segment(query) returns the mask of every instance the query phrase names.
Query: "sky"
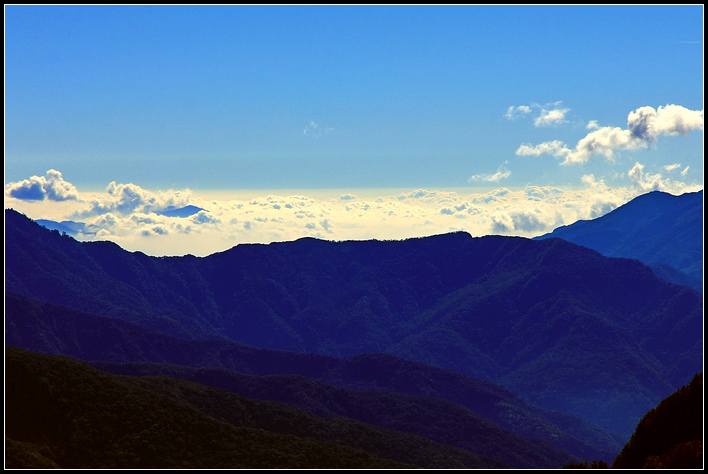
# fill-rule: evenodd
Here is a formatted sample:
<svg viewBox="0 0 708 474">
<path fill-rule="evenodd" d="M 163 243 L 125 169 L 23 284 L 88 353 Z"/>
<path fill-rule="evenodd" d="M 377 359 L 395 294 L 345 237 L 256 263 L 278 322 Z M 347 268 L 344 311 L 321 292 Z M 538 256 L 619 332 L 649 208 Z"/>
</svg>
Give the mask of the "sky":
<svg viewBox="0 0 708 474">
<path fill-rule="evenodd" d="M 404 238 L 463 230 L 475 235 L 497 234 L 533 237 L 578 220 L 599 217 L 642 193 L 657 190 L 678 194 L 703 189 L 703 5 L 631 6 L 5 6 L 5 205 L 33 218 L 84 223 L 79 240 L 113 240 L 126 249 L 156 255 L 211 254 L 241 243 L 292 240 L 307 236 L 331 240 Z M 168 217 L 160 212 L 189 205 L 203 209 L 190 217 Z"/>
</svg>

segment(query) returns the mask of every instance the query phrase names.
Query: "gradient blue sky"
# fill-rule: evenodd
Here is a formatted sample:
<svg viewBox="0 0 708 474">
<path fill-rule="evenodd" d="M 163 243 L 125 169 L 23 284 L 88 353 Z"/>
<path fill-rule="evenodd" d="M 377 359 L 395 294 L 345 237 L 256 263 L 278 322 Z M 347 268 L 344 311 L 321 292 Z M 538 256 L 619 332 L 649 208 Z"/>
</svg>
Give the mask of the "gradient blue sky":
<svg viewBox="0 0 708 474">
<path fill-rule="evenodd" d="M 703 5 L 663 6 L 5 6 L 5 203 L 35 219 L 72 220 L 87 225 L 76 237 L 85 240 L 110 239 L 131 250 L 155 254 L 207 254 L 244 242 L 268 242 L 309 236 L 335 240 L 408 237 L 463 230 L 473 234 L 538 235 L 578 220 L 595 218 L 650 190 L 679 194 L 703 189 Z M 189 218 L 165 217 L 164 209 L 188 205 L 205 209 Z"/>
<path fill-rule="evenodd" d="M 577 185 L 581 175 L 611 173 L 614 168 L 600 157 L 583 166 L 560 166 L 557 158 L 516 156 L 518 146 L 560 139 L 571 147 L 587 134 L 586 124 L 593 119 L 601 126 L 626 127 L 627 113 L 640 107 L 677 104 L 692 110 L 703 110 L 703 5 L 691 6 L 484 6 L 346 6 L 342 7 L 194 6 L 6 6 L 5 11 L 5 181 L 12 182 L 56 168 L 77 187 L 103 189 L 111 181 L 136 183 L 144 187 L 201 189 L 415 187 L 467 187 L 471 176 L 495 173 L 503 164 L 510 173 L 504 185 Z M 703 135 L 697 132 L 684 137 L 666 137 L 647 149 L 620 153 L 624 168 L 639 160 L 649 169 L 679 161 L 702 181 Z M 563 125 L 536 127 L 531 116 L 510 121 L 505 115 L 509 107 L 536 104 L 539 111 L 559 102 L 567 111 Z"/>
</svg>

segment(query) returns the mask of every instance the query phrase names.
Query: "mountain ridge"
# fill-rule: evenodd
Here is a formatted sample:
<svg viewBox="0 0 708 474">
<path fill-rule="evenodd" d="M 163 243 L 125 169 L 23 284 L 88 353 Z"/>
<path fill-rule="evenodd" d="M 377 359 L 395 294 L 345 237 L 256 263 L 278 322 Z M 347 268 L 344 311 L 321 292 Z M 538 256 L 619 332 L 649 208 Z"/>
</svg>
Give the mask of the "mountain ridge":
<svg viewBox="0 0 708 474">
<path fill-rule="evenodd" d="M 534 240 L 499 236 L 474 237 L 460 233 L 391 242 L 372 241 L 328 242 L 308 238 L 292 242 L 240 246 L 206 257 L 149 257 L 139 252 L 129 253 L 108 242 L 81 243 L 42 228 L 16 213 L 6 211 L 6 289 L 94 313 L 120 318 L 165 333 L 195 338 L 217 333 L 251 346 L 344 356 L 362 352 L 384 352 L 500 382 L 533 404 L 572 413 L 619 433 L 630 433 L 639 417 L 700 366 L 702 350 L 701 296 L 690 288 L 668 284 L 637 260 L 603 257 L 599 253 L 559 239 Z"/>
<path fill-rule="evenodd" d="M 560 227 L 547 234 L 534 238 L 540 240 L 552 237 L 557 237 L 598 251 L 604 255 L 611 257 L 635 258 L 647 264 L 663 264 L 681 272 L 702 283 L 696 289 L 701 292 L 703 275 L 702 260 L 702 245 L 703 239 L 698 237 L 703 233 L 703 190 L 696 192 L 683 194 L 678 196 L 659 191 L 654 191 L 638 196 L 627 203 L 600 217 L 590 220 L 583 220 Z"/>
<path fill-rule="evenodd" d="M 223 385 L 223 380 L 230 380 L 238 375 L 261 377 L 288 374 L 344 389 L 398 392 L 404 394 L 437 398 L 461 405 L 499 425 L 528 437 L 539 439 L 582 457 L 614 457 L 620 448 L 620 443 L 607 434 L 573 416 L 545 411 L 528 405 L 510 392 L 491 382 L 470 378 L 458 373 L 382 354 L 363 354 L 340 359 L 319 355 L 251 348 L 225 339 L 199 341 L 174 338 L 147 330 L 126 322 L 37 301 L 9 292 L 6 304 L 6 343 L 40 353 L 69 355 L 111 372 L 136 374 L 141 365 L 183 367 L 181 374 L 193 369 L 208 373 L 216 371 L 210 385 L 230 389 L 233 384 Z M 344 413 L 321 407 L 313 412 L 319 415 Z M 308 403 L 299 407 L 312 412 L 313 405 Z M 279 397 L 276 401 L 288 401 Z"/>
</svg>

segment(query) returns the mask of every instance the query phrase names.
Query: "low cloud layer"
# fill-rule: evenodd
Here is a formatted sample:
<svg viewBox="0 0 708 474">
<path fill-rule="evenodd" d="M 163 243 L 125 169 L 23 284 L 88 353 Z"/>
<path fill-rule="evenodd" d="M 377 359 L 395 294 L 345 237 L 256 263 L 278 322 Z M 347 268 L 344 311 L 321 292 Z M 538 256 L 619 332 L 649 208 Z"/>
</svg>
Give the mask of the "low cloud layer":
<svg viewBox="0 0 708 474">
<path fill-rule="evenodd" d="M 648 106 L 639 108 L 629 113 L 627 121 L 627 128 L 613 127 L 598 127 L 596 121 L 591 121 L 587 127 L 593 130 L 579 141 L 574 148 L 570 148 L 563 142 L 558 140 L 541 143 L 537 145 L 523 144 L 516 151 L 517 156 L 532 156 L 551 155 L 562 160 L 560 164 L 586 163 L 594 156 L 599 155 L 603 156 L 608 160 L 613 161 L 616 151 L 633 150 L 644 148 L 657 141 L 661 135 L 686 135 L 693 131 L 703 130 L 703 111 L 694 111 L 678 105 L 667 105 L 658 109 Z"/>
<path fill-rule="evenodd" d="M 515 235 L 533 237 L 578 220 L 599 217 L 645 192 L 658 189 L 676 194 L 702 189 L 702 185 L 689 185 L 662 175 L 668 173 L 678 178 L 680 168 L 649 170 L 638 162 L 623 173 L 607 178 L 586 174 L 577 183 L 582 189 L 565 189 L 549 186 L 530 186 L 516 190 L 501 187 L 489 192 L 456 192 L 448 190 L 418 189 L 396 194 L 361 195 L 338 192 L 309 196 L 304 194 L 229 196 L 209 200 L 188 190 L 151 192 L 131 183 L 125 184 L 110 183 L 105 192 L 62 203 L 46 200 L 39 203 L 12 197 L 6 199 L 6 204 L 35 219 L 70 220 L 81 223 L 92 232 L 77 235 L 82 240 L 111 240 L 131 251 L 139 250 L 152 255 L 206 255 L 227 249 L 241 243 L 265 243 L 311 237 L 333 240 L 402 239 L 462 230 L 476 236 L 491 234 Z M 194 205 L 202 210 L 186 217 L 160 214 L 162 208 Z M 608 187 L 606 179 L 623 179 L 628 185 L 624 187 Z M 504 174 L 503 166 L 493 174 Z"/>
</svg>

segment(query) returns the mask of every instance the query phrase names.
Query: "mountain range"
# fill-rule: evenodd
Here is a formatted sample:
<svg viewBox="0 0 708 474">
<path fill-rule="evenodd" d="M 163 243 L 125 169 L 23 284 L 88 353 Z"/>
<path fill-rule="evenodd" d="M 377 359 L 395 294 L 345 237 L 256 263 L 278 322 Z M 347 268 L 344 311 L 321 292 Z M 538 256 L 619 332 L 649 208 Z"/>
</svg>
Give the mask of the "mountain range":
<svg viewBox="0 0 708 474">
<path fill-rule="evenodd" d="M 344 417 L 467 452 L 444 466 L 469 467 L 485 458 L 511 467 L 554 467 L 584 459 L 613 459 L 642 416 L 702 369 L 702 294 L 686 286 L 669 282 L 638 260 L 606 257 L 596 251 L 556 238 L 534 240 L 499 236 L 474 237 L 458 233 L 401 241 L 328 242 L 310 239 L 264 245 L 243 245 L 206 257 L 150 257 L 139 252 L 130 253 L 109 242 L 77 242 L 67 234 L 49 230 L 12 210 L 6 210 L 6 344 L 41 353 L 71 355 L 113 374 L 168 377 L 197 383 L 253 400 L 283 403 L 319 417 Z M 430 467 L 436 464 L 423 456 L 411 465 Z M 687 210 L 682 222 L 695 222 Z M 625 214 L 627 220 L 645 211 Z M 406 459 L 383 456 L 399 463 Z"/>
<path fill-rule="evenodd" d="M 8 293 L 7 297 L 6 344 L 42 353 L 71 355 L 107 372 L 125 375 L 167 375 L 230 391 L 246 397 L 288 403 L 320 416 L 346 416 L 365 422 L 413 433 L 490 456 L 514 466 L 536 466 L 561 465 L 572 455 L 581 458 L 613 458 L 621 447 L 621 441 L 597 427 L 572 416 L 533 407 L 498 385 L 451 371 L 382 354 L 361 354 L 342 359 L 327 356 L 252 348 L 225 339 L 185 340 L 157 333 L 114 318 L 106 318 Z M 570 454 L 550 460 L 544 456 L 538 457 L 538 441 L 521 440 L 519 436 L 542 441 Z M 449 439 L 450 433 L 473 429 L 478 435 Z M 422 422 L 431 416 L 421 416 L 421 410 L 425 413 L 433 412 L 435 423 Z"/>
<path fill-rule="evenodd" d="M 703 270 L 703 190 L 676 196 L 665 192 L 655 191 L 640 195 L 624 205 L 598 218 L 591 220 L 582 220 L 566 226 L 559 227 L 552 232 L 536 238 L 541 239 L 556 237 L 596 250 L 609 257 L 635 258 L 650 266 L 660 276 L 670 281 L 691 286 L 702 292 Z"/>
</svg>

